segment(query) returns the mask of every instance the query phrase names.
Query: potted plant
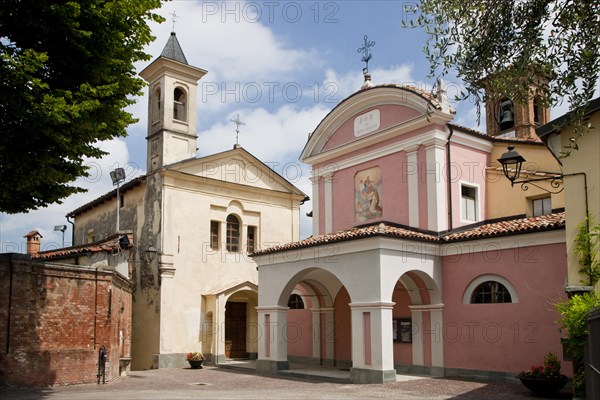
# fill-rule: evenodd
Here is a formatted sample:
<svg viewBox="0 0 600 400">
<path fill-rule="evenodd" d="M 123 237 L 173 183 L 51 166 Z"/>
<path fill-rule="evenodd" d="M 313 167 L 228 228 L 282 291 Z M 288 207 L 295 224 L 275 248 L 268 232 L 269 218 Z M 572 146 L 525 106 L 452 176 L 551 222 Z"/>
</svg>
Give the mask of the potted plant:
<svg viewBox="0 0 600 400">
<path fill-rule="evenodd" d="M 200 352 L 191 352 L 187 354 L 186 358 L 189 363 L 191 368 L 194 369 L 202 369 L 202 365 L 205 359 L 204 355 Z"/>
<path fill-rule="evenodd" d="M 561 373 L 561 366 L 558 357 L 552 353 L 548 353 L 544 359 L 544 364 L 538 366 L 532 365 L 529 370 L 520 372 L 518 377 L 525 386 L 536 394 L 543 395 L 551 395 L 556 393 L 562 389 L 570 379 Z"/>
</svg>

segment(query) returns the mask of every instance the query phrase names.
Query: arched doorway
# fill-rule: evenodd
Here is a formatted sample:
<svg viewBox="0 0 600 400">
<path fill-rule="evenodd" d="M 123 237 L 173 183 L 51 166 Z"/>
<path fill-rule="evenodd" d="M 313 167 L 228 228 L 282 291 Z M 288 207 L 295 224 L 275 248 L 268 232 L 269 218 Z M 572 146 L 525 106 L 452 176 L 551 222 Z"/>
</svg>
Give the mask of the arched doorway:
<svg viewBox="0 0 600 400">
<path fill-rule="evenodd" d="M 208 304 L 205 319 L 213 324 L 206 336 L 207 341 L 206 347 L 212 350 L 213 361 L 217 364 L 225 363 L 229 359 L 256 359 L 258 354 L 257 343 L 259 337 L 256 308 L 258 304 L 258 289 L 256 285 L 250 282 L 245 282 L 207 296 Z"/>
<path fill-rule="evenodd" d="M 394 367 L 398 371 L 432 374 L 436 375 L 436 369 L 443 368 L 443 340 L 442 336 L 443 324 L 443 304 L 441 304 L 441 293 L 437 285 L 431 277 L 423 271 L 413 270 L 404 273 L 396 282 L 391 298 L 394 304 L 392 312 Z"/>
<path fill-rule="evenodd" d="M 224 349 L 226 359 L 240 359 L 255 358 L 257 352 L 256 345 L 257 332 L 256 313 L 255 308 L 257 304 L 257 293 L 249 290 L 240 290 L 229 296 L 225 305 Z"/>
</svg>

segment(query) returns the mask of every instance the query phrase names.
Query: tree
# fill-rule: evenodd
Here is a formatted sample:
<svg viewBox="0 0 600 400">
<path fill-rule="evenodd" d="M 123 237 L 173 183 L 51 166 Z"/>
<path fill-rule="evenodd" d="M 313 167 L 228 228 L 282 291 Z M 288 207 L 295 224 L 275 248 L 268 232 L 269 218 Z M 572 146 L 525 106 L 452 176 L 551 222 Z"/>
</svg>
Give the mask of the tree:
<svg viewBox="0 0 600 400">
<path fill-rule="evenodd" d="M 151 11 L 160 7 L 160 0 L 84 0 L 72 1 L 50 0 L 0 0 L 0 176 L 0 211 L 10 213 L 24 212 L 58 202 L 73 193 L 85 191 L 73 185 L 75 179 L 86 175 L 85 158 L 98 158 L 105 154 L 95 146 L 96 142 L 126 136 L 126 127 L 137 120 L 123 109 L 134 102 L 132 96 L 141 94 L 143 81 L 135 75 L 134 62 L 151 58 L 142 49 L 154 39 L 146 21 L 162 22 L 162 18 Z"/>
<path fill-rule="evenodd" d="M 483 90 L 486 85 L 495 92 L 517 101 L 524 102 L 532 95 L 531 88 L 540 77 L 551 78 L 550 87 L 534 94 L 543 99 L 546 105 L 560 104 L 566 98 L 574 115 L 565 124 L 574 123 L 576 130 L 569 147 L 564 150 L 564 157 L 577 147 L 577 140 L 586 130 L 582 123 L 584 107 L 592 98 L 597 85 L 600 68 L 600 16 L 597 0 L 423 0 L 408 14 L 418 16 L 404 24 L 413 27 L 424 27 L 429 36 L 424 50 L 430 65 L 430 76 L 444 76 L 454 69 L 465 86 L 460 99 L 472 97 L 479 109 L 480 102 L 486 100 Z"/>
</svg>

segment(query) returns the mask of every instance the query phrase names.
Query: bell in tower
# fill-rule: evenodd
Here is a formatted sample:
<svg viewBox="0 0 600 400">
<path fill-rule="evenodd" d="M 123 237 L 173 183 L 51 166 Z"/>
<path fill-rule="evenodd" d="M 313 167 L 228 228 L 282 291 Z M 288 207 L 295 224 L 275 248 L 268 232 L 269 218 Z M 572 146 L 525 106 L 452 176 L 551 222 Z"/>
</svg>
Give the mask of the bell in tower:
<svg viewBox="0 0 600 400">
<path fill-rule="evenodd" d="M 489 136 L 493 136 L 511 138 L 536 138 L 535 129 L 540 126 L 546 123 L 550 120 L 550 114 L 548 106 L 541 100 L 548 85 L 548 80 L 540 77 L 531 85 L 529 97 L 523 102 L 518 102 L 508 98 L 504 97 L 490 89 L 492 85 L 488 83 L 484 87 L 486 91 L 486 132 Z"/>
<path fill-rule="evenodd" d="M 514 108 L 512 100 L 505 100 L 500 103 L 499 107 L 498 116 L 498 123 L 500 127 L 500 130 L 504 131 L 514 127 Z"/>
</svg>

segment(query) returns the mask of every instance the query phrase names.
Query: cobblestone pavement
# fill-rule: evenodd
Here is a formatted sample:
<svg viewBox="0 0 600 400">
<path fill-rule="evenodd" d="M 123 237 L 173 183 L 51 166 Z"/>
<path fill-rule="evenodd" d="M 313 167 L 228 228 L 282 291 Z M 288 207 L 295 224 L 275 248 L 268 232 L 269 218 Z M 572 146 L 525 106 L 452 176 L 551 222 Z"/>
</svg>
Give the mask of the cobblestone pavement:
<svg viewBox="0 0 600 400">
<path fill-rule="evenodd" d="M 312 379 L 257 375 L 253 372 L 227 370 L 214 367 L 207 367 L 196 370 L 185 368 L 138 371 L 105 385 L 90 384 L 37 389 L 0 388 L 0 398 L 4 400 L 41 399 L 63 399 L 67 400 L 94 399 L 108 399 L 112 400 L 131 399 L 286 399 L 360 399 L 443 400 L 449 399 L 466 400 L 539 400 L 544 398 L 533 395 L 519 383 L 486 383 L 434 378 L 411 379 L 383 385 L 359 385 L 324 382 Z M 556 398 L 568 399 L 572 397 L 565 392 Z"/>
</svg>

